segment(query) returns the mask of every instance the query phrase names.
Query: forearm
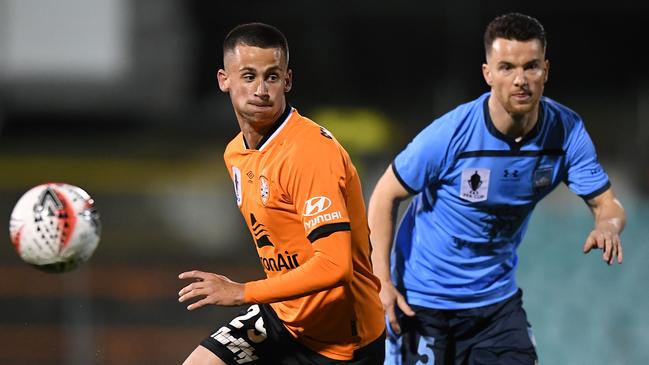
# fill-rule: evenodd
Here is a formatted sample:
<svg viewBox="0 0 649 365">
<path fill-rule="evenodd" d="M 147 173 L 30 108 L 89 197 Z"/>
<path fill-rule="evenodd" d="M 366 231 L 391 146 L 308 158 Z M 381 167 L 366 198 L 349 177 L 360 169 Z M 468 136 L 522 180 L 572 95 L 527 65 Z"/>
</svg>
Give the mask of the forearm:
<svg viewBox="0 0 649 365">
<path fill-rule="evenodd" d="M 372 262 L 375 275 L 383 282 L 390 282 L 390 256 L 392 247 L 399 204 L 411 194 L 403 187 L 394 174 L 390 165 L 377 183 L 370 200 L 368 208 L 368 221 L 371 233 L 370 236 L 373 248 L 372 255 Z"/>
<path fill-rule="evenodd" d="M 368 212 L 368 221 L 370 228 L 370 239 L 372 243 L 372 262 L 375 275 L 382 281 L 390 281 L 390 258 L 393 241 L 398 204 L 397 199 L 388 199 L 384 196 L 379 195 L 375 192 L 370 200 Z"/>
<path fill-rule="evenodd" d="M 313 257 L 295 269 L 274 277 L 245 283 L 244 288 L 244 303 L 269 303 L 292 299 L 345 284 L 351 281 L 352 273 L 351 242 L 351 233 L 347 231 L 341 231 L 319 239 L 314 244 L 315 252 Z"/>
<path fill-rule="evenodd" d="M 619 235 L 625 227 L 626 221 L 626 215 L 623 207 L 611 189 L 610 189 L 598 197 L 588 202 L 594 216 L 595 222 L 595 229 L 608 231 Z"/>
<path fill-rule="evenodd" d="M 612 188 L 587 202 L 595 218 L 595 226 L 586 239 L 583 248 L 584 253 L 588 253 L 593 249 L 602 249 L 602 258 L 607 264 L 611 265 L 617 256 L 617 262 L 621 264 L 623 260 L 623 248 L 620 239 L 620 235 L 626 223 L 626 218 L 624 210 L 621 204 L 616 198 Z"/>
</svg>

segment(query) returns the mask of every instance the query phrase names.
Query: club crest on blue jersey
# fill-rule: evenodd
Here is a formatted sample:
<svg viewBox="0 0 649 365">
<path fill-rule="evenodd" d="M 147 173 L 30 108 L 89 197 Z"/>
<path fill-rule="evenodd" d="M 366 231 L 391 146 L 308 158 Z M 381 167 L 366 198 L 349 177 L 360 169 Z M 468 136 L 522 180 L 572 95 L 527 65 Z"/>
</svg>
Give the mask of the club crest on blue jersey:
<svg viewBox="0 0 649 365">
<path fill-rule="evenodd" d="M 551 185 L 553 172 L 553 167 L 544 167 L 546 168 L 541 168 L 535 171 L 533 177 L 533 187 L 536 189 L 547 187 Z"/>
<path fill-rule="evenodd" d="M 478 202 L 487 200 L 488 196 L 489 179 L 491 170 L 482 168 L 467 168 L 462 171 L 460 193 L 460 197 L 471 202 Z"/>
<path fill-rule="evenodd" d="M 232 174 L 235 192 L 237 204 L 239 206 L 241 206 L 242 201 L 241 188 L 241 174 L 240 169 L 233 165 L 232 170 Z"/>
</svg>

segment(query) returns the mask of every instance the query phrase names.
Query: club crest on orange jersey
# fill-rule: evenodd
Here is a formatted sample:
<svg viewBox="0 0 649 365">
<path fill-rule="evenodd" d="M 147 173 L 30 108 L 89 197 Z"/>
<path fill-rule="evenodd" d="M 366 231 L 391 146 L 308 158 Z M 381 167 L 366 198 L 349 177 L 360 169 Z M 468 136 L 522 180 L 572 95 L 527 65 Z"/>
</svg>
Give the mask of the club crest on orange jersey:
<svg viewBox="0 0 649 365">
<path fill-rule="evenodd" d="M 268 180 L 264 175 L 260 176 L 260 194 L 261 202 L 264 206 L 267 204 L 269 196 L 269 184 Z"/>
</svg>

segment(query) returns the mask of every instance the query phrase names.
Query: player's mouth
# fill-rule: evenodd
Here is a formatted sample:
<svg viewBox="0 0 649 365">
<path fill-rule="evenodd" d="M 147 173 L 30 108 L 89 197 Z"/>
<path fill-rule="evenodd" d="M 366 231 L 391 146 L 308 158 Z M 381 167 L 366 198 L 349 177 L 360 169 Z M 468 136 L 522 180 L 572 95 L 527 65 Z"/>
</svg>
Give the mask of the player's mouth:
<svg viewBox="0 0 649 365">
<path fill-rule="evenodd" d="M 256 108 L 263 109 L 271 108 L 272 106 L 272 104 L 268 103 L 248 103 L 252 106 Z"/>
<path fill-rule="evenodd" d="M 511 97 L 516 101 L 521 102 L 525 102 L 531 99 L 532 93 L 527 91 L 520 91 L 522 92 L 518 92 L 511 94 Z"/>
</svg>

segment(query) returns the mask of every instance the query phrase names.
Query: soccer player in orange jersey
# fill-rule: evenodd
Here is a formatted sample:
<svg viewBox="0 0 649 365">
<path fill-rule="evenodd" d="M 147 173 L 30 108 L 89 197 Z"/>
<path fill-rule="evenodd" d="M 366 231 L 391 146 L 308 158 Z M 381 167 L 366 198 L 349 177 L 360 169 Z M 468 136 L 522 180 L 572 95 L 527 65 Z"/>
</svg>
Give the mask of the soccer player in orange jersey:
<svg viewBox="0 0 649 365">
<path fill-rule="evenodd" d="M 371 268 L 369 232 L 359 176 L 347 153 L 328 131 L 300 114 L 286 102 L 285 93 L 291 89 L 292 73 L 288 66 L 289 52 L 285 36 L 274 27 L 259 22 L 239 25 L 227 35 L 224 44 L 224 68 L 218 71 L 219 88 L 229 94 L 241 131 L 227 146 L 224 159 L 233 182 L 236 200 L 251 233 L 267 279 L 238 284 L 221 275 L 199 271 L 182 272 L 178 278 L 193 281 L 179 292 L 179 302 L 191 301 L 189 310 L 212 304 L 226 306 L 252 304 L 228 324 L 218 328 L 189 355 L 184 364 L 382 364 L 384 357 L 384 315 L 378 294 L 380 285 Z"/>
</svg>

